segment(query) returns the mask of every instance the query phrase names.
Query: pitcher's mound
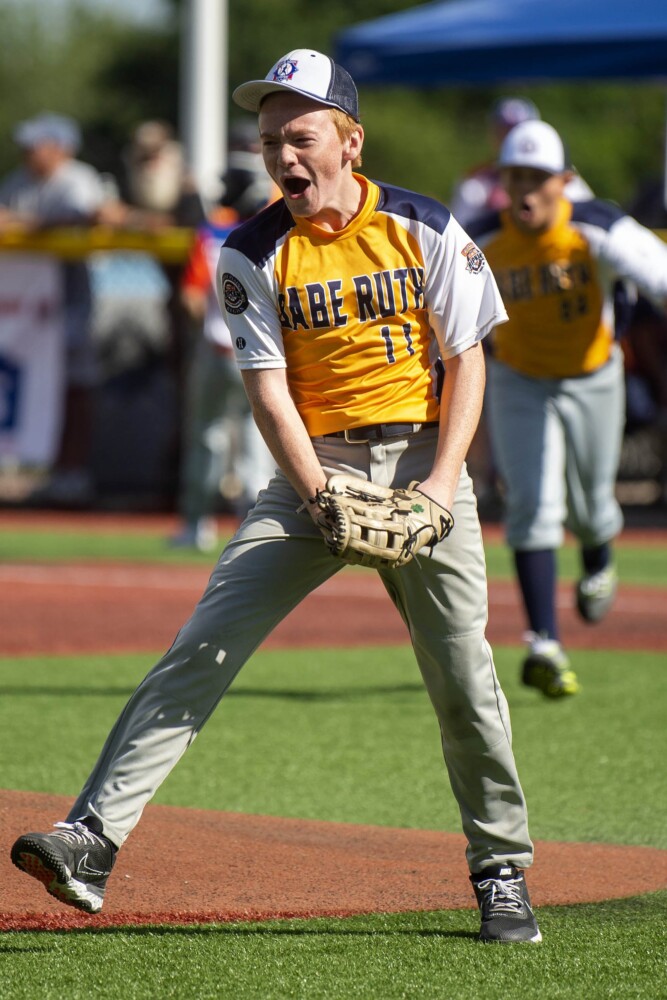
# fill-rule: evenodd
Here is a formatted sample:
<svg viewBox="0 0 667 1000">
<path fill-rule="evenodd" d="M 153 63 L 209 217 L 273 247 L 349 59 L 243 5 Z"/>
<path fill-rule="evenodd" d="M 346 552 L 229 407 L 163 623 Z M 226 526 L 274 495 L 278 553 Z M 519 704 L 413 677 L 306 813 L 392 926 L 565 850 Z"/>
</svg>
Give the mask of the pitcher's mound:
<svg viewBox="0 0 667 1000">
<path fill-rule="evenodd" d="M 68 813 L 70 799 L 35 793 L 1 791 L 0 796 L 0 930 L 117 926 L 125 924 L 221 922 L 293 917 L 344 916 L 368 913 L 475 908 L 475 900 L 467 877 L 464 836 L 430 831 L 367 826 L 155 806 L 148 806 L 140 823 L 121 852 L 109 881 L 103 914 L 89 917 L 50 898 L 41 884 L 18 871 L 9 860 L 10 846 L 20 833 L 45 830 Z M 534 905 L 584 903 L 639 894 L 667 887 L 667 850 L 594 844 L 538 842 L 535 862 L 528 878 Z"/>
</svg>

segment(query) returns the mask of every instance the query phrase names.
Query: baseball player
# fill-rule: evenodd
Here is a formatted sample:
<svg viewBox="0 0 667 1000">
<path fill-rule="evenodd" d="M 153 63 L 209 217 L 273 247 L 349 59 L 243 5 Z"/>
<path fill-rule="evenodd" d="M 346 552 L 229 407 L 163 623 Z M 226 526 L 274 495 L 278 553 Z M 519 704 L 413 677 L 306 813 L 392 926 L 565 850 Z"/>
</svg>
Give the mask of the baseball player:
<svg viewBox="0 0 667 1000">
<path fill-rule="evenodd" d="M 445 760 L 467 840 L 466 858 L 481 912 L 481 940 L 535 942 L 542 939 L 531 907 L 523 871 L 533 860 L 524 799 L 513 756 L 509 715 L 486 638 L 487 596 L 484 554 L 474 495 L 463 461 L 480 412 L 485 376 L 481 339 L 507 315 L 483 255 L 441 204 L 418 194 L 368 180 L 359 171 L 364 136 L 355 85 L 346 71 L 319 52 L 299 48 L 278 60 L 266 77 L 243 84 L 233 94 L 240 107 L 257 112 L 265 164 L 283 197 L 232 233 L 220 252 L 218 289 L 255 419 L 280 468 L 221 556 L 202 599 L 168 651 L 136 690 L 109 736 L 100 757 L 65 822 L 51 832 L 20 836 L 11 850 L 15 865 L 44 881 L 50 894 L 84 911 L 99 912 L 115 854 L 139 820 L 143 808 L 207 720 L 247 659 L 282 618 L 304 597 L 344 567 L 338 552 L 345 519 L 329 522 L 322 509 L 335 499 L 337 478 L 359 482 L 352 501 L 362 510 L 351 525 L 371 554 L 382 507 L 366 498 L 384 492 L 406 504 L 391 526 L 405 534 L 396 563 L 380 549 L 376 564 L 388 593 L 404 619 L 439 724 Z M 447 366 L 441 398 L 436 395 L 434 366 L 439 354 Z M 423 536 L 412 516 L 437 521 Z"/>
<path fill-rule="evenodd" d="M 509 322 L 494 331 L 489 365 L 488 412 L 494 453 L 505 489 L 507 541 L 512 550 L 528 623 L 528 653 L 522 668 L 522 681 L 552 698 L 575 694 L 580 688 L 560 640 L 556 609 L 556 551 L 562 543 L 565 524 L 580 542 L 581 574 L 575 593 L 577 612 L 589 623 L 599 622 L 611 608 L 618 584 L 611 546 L 623 523 L 614 490 L 624 426 L 624 376 L 622 354 L 614 339 L 614 287 L 620 278 L 634 284 L 657 305 L 667 304 L 667 248 L 656 236 L 612 204 L 595 199 L 572 203 L 563 194 L 574 173 L 562 140 L 553 127 L 542 121 L 525 121 L 509 132 L 500 150 L 499 163 L 511 206 L 472 228 L 494 272 L 509 313 Z"/>
<path fill-rule="evenodd" d="M 519 123 L 530 120 L 539 120 L 542 114 L 532 101 L 523 97 L 510 96 L 501 98 L 494 103 L 488 116 L 489 136 L 493 152 L 491 160 L 472 168 L 454 185 L 449 207 L 457 220 L 469 233 L 474 222 L 490 213 L 508 207 L 509 201 L 508 193 L 502 181 L 498 158 L 498 153 L 507 134 Z M 573 174 L 565 189 L 565 196 L 573 202 L 592 198 L 594 193 L 579 174 Z"/>
</svg>

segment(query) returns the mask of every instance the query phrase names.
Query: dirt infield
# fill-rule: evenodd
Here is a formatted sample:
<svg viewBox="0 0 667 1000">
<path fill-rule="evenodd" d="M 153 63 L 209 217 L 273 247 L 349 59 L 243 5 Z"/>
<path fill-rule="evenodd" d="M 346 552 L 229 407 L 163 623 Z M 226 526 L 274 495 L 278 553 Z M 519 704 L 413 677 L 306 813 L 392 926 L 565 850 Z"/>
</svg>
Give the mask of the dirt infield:
<svg viewBox="0 0 667 1000">
<path fill-rule="evenodd" d="M 0 930 L 57 929 L 163 923 L 202 923 L 294 917 L 341 916 L 370 913 L 474 908 L 474 901 L 464 861 L 464 836 L 435 832 L 150 806 L 121 853 L 111 877 L 103 914 L 90 918 L 53 900 L 38 883 L 16 870 L 8 859 L 8 849 L 19 831 L 47 829 L 57 816 L 65 816 L 70 800 L 44 795 L 0 791 Z M 667 886 L 667 851 L 606 845 L 539 842 L 530 879 L 531 897 L 536 906 L 591 902 L 640 894 Z M 169 857 L 168 878 L 165 873 L 165 855 Z"/>
<path fill-rule="evenodd" d="M 458 835 L 149 806 L 141 823 L 120 854 L 103 916 L 86 917 L 50 899 L 39 884 L 19 873 L 8 860 L 9 847 L 19 832 L 46 828 L 67 813 L 68 799 L 30 793 L 0 791 L 0 930 L 116 926 L 124 924 L 183 923 L 464 908 L 475 905 L 465 871 L 463 836 Z M 0 564 L 0 656 L 110 652 L 159 652 L 170 644 L 176 630 L 191 612 L 209 576 L 207 567 L 104 564 L 97 562 L 65 564 Z M 541 842 L 531 877 L 531 892 L 537 905 L 585 902 L 632 895 L 667 887 L 667 851 L 604 845 Z M 407 643 L 406 630 L 374 572 L 346 570 L 304 600 L 267 640 L 266 648 Z M 591 628 L 576 619 L 570 587 L 559 590 L 560 613 L 569 648 L 594 648 L 602 644 L 626 650 L 667 648 L 667 619 L 662 590 L 621 585 L 614 613 L 601 628 Z M 491 584 L 489 639 L 498 644 L 519 642 L 524 625 L 514 583 Z M 53 526 L 51 515 L 0 512 L 0 528 Z M 109 517 L 85 521 L 104 530 L 146 530 L 146 520 Z M 165 534 L 174 524 L 171 518 L 155 518 L 151 529 Z M 58 525 L 82 524 L 80 518 L 61 514 L 55 519 Z M 653 535 L 635 533 L 632 539 L 646 543 Z M 169 878 L 164 878 L 164 855 L 169 855 Z"/>
</svg>

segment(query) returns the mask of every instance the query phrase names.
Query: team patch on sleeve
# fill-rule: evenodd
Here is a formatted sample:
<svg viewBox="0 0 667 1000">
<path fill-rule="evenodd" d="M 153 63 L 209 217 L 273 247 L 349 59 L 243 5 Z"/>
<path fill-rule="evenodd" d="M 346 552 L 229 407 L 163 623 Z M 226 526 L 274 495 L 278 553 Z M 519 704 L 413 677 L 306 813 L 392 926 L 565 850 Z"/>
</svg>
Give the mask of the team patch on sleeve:
<svg viewBox="0 0 667 1000">
<path fill-rule="evenodd" d="M 241 282 L 233 275 L 226 271 L 222 276 L 222 288 L 225 307 L 228 312 L 234 315 L 239 315 L 245 311 L 249 303 L 247 294 L 245 289 Z"/>
<path fill-rule="evenodd" d="M 472 273 L 479 273 L 485 265 L 486 261 L 484 255 L 474 242 L 470 242 L 461 250 L 461 254 L 467 258 L 466 269 Z"/>
</svg>

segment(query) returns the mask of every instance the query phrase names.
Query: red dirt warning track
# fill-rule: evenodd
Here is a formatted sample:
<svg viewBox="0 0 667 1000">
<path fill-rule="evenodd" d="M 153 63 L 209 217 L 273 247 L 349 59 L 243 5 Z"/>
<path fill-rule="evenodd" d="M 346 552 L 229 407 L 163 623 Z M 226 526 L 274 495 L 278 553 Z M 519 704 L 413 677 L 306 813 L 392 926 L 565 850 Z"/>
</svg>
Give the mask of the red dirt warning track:
<svg viewBox="0 0 667 1000">
<path fill-rule="evenodd" d="M 63 654 L 86 652 L 160 652 L 170 645 L 178 628 L 189 617 L 208 580 L 208 567 L 106 564 L 95 563 L 46 564 L 0 564 L 0 655 Z M 375 572 L 346 569 L 310 595 L 282 622 L 264 644 L 268 648 L 407 644 L 407 631 Z M 559 610 L 568 648 L 597 648 L 602 645 L 622 649 L 667 650 L 667 620 L 664 591 L 655 588 L 621 585 L 613 613 L 599 628 L 582 623 L 574 613 L 572 589 L 564 585 L 559 590 Z M 489 588 L 490 620 L 487 634 L 491 643 L 517 644 L 525 627 L 514 582 L 492 581 Z"/>
</svg>

